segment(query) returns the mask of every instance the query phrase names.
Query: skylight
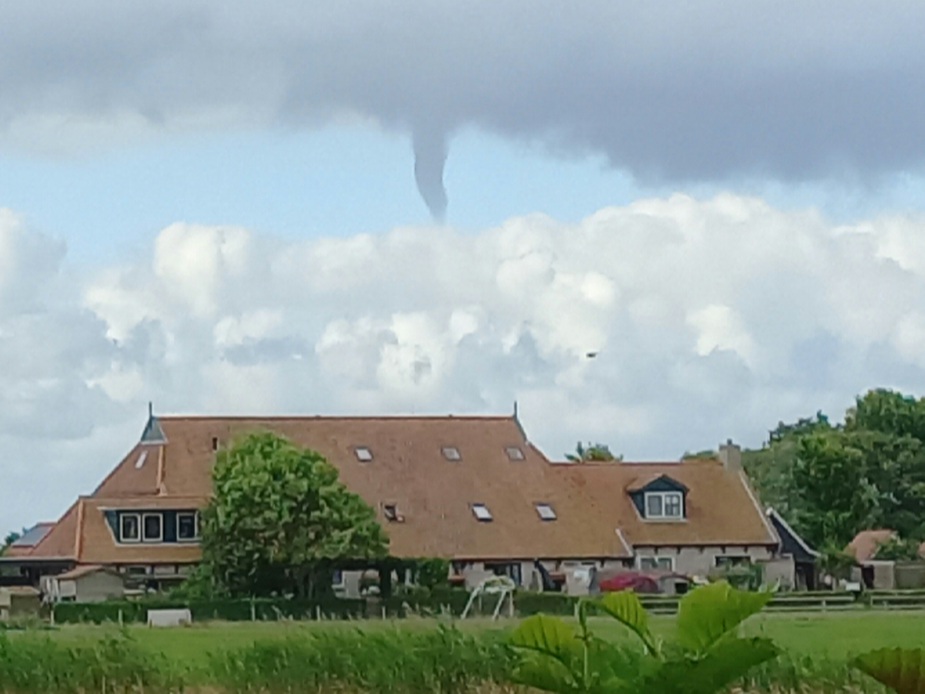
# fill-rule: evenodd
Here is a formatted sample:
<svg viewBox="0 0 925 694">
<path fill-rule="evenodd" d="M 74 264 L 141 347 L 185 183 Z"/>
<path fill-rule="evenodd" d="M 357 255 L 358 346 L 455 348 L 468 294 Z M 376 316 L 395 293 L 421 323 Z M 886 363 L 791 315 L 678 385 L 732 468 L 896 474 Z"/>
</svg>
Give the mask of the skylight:
<svg viewBox="0 0 925 694">
<path fill-rule="evenodd" d="M 355 454 L 357 459 L 362 462 L 367 462 L 372 461 L 373 455 L 371 449 L 367 447 L 363 446 L 355 447 Z"/>
<path fill-rule="evenodd" d="M 446 446 L 442 448 L 442 453 L 445 458 L 450 461 L 457 461 L 461 460 L 461 455 L 458 448 L 451 446 Z"/>
<path fill-rule="evenodd" d="M 471 508 L 474 515 L 480 522 L 489 522 L 493 520 L 493 517 L 486 505 L 480 503 L 476 504 L 472 504 Z"/>
<path fill-rule="evenodd" d="M 551 505 L 546 503 L 537 503 L 535 506 L 537 512 L 540 518 L 545 521 L 552 521 L 557 520 L 557 514 Z"/>
<path fill-rule="evenodd" d="M 510 446 L 505 448 L 506 453 L 509 459 L 513 461 L 520 461 L 524 460 L 524 454 L 520 447 L 514 446 Z"/>
</svg>

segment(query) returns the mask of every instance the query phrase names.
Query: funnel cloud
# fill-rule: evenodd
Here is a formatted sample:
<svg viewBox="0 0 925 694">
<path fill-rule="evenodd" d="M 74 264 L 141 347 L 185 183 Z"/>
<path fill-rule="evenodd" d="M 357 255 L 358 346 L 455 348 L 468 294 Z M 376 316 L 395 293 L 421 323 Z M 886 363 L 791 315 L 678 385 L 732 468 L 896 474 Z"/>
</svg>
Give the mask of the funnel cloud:
<svg viewBox="0 0 925 694">
<path fill-rule="evenodd" d="M 441 223 L 445 222 L 448 198 L 444 182 L 445 165 L 448 154 L 448 142 L 445 133 L 430 129 L 416 129 L 413 134 L 414 166 L 414 174 L 418 190 L 435 221 Z"/>
<path fill-rule="evenodd" d="M 125 3 L 118 0 L 50 0 L 44 3 L 15 3 L 4 15 L 4 41 L 0 43 L 0 150 L 63 151 L 109 146 L 155 135 L 240 128 L 320 128 L 333 123 L 358 121 L 413 137 L 417 186 L 435 219 L 444 219 L 447 205 L 443 177 L 448 133 L 477 131 L 542 147 L 562 157 L 598 156 L 644 183 L 677 184 L 733 181 L 745 176 L 790 183 L 857 177 L 875 183 L 881 176 L 925 169 L 925 98 L 925 57 L 919 28 L 925 23 L 925 4 L 905 1 L 814 3 L 797 0 L 756 0 L 752 2 L 640 3 L 623 0 L 587 0 L 576 12 L 553 0 L 394 2 L 310 3 L 281 0 L 269 10 L 215 0 L 166 0 L 160 3 Z"/>
</svg>

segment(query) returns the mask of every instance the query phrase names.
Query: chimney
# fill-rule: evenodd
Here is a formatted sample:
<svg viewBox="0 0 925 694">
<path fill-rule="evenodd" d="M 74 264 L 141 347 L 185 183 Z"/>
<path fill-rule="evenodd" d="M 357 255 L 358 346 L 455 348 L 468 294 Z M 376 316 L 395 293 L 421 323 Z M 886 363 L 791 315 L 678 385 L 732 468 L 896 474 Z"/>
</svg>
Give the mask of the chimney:
<svg viewBox="0 0 925 694">
<path fill-rule="evenodd" d="M 726 443 L 719 445 L 719 458 L 722 462 L 724 467 L 727 471 L 732 471 L 737 472 L 742 470 L 742 455 L 740 446 L 733 443 L 732 439 L 727 439 Z"/>
</svg>

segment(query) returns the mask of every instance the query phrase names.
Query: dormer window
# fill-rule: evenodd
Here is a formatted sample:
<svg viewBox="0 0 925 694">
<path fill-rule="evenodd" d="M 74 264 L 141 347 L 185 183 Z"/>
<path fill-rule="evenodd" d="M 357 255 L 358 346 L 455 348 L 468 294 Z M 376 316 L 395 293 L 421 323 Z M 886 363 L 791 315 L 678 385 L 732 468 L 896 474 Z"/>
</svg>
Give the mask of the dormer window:
<svg viewBox="0 0 925 694">
<path fill-rule="evenodd" d="M 471 508 L 474 515 L 479 522 L 491 522 L 494 518 L 486 505 L 479 503 L 475 504 L 472 504 Z"/>
<path fill-rule="evenodd" d="M 373 455 L 371 449 L 367 447 L 363 446 L 359 446 L 354 449 L 356 458 L 361 462 L 369 462 L 373 460 Z"/>
<path fill-rule="evenodd" d="M 645 517 L 648 519 L 666 519 L 677 520 L 683 518 L 683 496 L 681 492 L 668 491 L 664 492 L 647 492 L 645 495 Z"/>
<path fill-rule="evenodd" d="M 521 448 L 516 446 L 507 446 L 505 450 L 507 457 L 512 461 L 524 461 L 524 454 Z"/>
<path fill-rule="evenodd" d="M 455 462 L 461 460 L 461 455 L 459 449 L 453 446 L 444 446 L 442 449 L 442 454 L 446 460 Z"/>
<path fill-rule="evenodd" d="M 163 517 L 161 513 L 145 513 L 142 518 L 143 538 L 143 542 L 155 543 L 159 543 L 163 541 Z"/>
<path fill-rule="evenodd" d="M 136 543 L 141 541 L 141 516 L 137 513 L 129 513 L 121 515 L 120 524 L 120 542 L 125 543 Z"/>
<path fill-rule="evenodd" d="M 535 506 L 537 513 L 543 521 L 553 521 L 557 520 L 557 514 L 551 505 L 547 503 L 537 503 Z"/>
</svg>

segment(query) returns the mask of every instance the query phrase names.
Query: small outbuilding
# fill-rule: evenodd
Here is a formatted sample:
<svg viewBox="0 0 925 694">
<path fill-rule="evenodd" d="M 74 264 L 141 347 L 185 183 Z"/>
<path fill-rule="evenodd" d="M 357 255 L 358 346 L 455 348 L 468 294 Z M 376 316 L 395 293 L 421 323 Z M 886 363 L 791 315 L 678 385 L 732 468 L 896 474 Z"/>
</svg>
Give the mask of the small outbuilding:
<svg viewBox="0 0 925 694">
<path fill-rule="evenodd" d="M 52 602 L 62 602 L 95 603 L 124 597 L 125 587 L 123 577 L 117 572 L 101 565 L 82 565 L 64 573 L 44 579 L 44 591 Z"/>
<path fill-rule="evenodd" d="M 39 613 L 41 607 L 40 592 L 31 586 L 0 587 L 0 622 L 8 621 L 12 618 L 35 615 Z"/>
</svg>

